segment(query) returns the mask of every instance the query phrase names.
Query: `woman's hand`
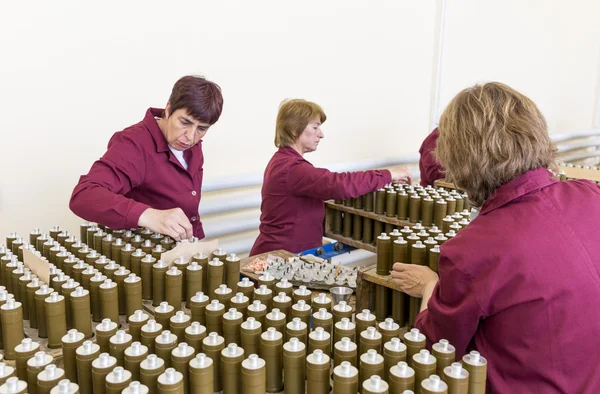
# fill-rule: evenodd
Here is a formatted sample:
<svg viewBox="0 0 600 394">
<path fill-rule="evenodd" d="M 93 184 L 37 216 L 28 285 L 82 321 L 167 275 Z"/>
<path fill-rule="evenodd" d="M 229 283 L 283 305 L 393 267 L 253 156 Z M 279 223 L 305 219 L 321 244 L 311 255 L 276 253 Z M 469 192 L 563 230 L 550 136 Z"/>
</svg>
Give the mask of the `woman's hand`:
<svg viewBox="0 0 600 394">
<path fill-rule="evenodd" d="M 189 239 L 193 237 L 193 227 L 182 209 L 178 208 L 175 208 L 167 210 L 160 210 L 149 208 L 143 212 L 138 221 L 138 225 L 149 229 L 154 232 L 170 236 L 172 238 L 177 241 L 185 239 Z"/>
<path fill-rule="evenodd" d="M 386 169 L 391 173 L 393 183 L 403 183 L 412 184 L 412 175 L 406 166 L 393 166 Z"/>
<path fill-rule="evenodd" d="M 431 292 L 439 279 L 438 275 L 428 267 L 426 266 L 411 264 L 395 263 L 391 272 L 392 280 L 399 285 L 401 291 L 413 297 L 422 298 L 426 292 Z"/>
</svg>

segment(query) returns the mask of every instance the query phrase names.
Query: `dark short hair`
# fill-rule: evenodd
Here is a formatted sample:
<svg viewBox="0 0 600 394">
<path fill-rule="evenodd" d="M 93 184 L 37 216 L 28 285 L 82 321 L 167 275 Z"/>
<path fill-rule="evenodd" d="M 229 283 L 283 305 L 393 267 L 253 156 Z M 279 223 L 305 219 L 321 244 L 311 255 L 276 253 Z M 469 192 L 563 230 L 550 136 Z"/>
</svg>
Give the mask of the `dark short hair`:
<svg viewBox="0 0 600 394">
<path fill-rule="evenodd" d="M 184 109 L 195 119 L 212 125 L 217 122 L 221 114 L 223 105 L 223 99 L 220 87 L 215 83 L 206 79 L 201 76 L 190 76 L 181 77 L 174 85 L 169 99 L 170 107 L 170 115 L 179 109 Z"/>
</svg>

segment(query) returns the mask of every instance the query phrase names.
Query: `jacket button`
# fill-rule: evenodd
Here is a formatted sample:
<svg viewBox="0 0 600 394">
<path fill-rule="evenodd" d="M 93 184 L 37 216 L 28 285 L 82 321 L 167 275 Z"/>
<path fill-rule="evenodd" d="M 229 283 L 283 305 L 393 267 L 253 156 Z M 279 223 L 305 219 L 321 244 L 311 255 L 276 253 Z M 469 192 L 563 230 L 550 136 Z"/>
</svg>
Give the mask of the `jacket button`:
<svg viewBox="0 0 600 394">
<path fill-rule="evenodd" d="M 193 216 L 191 219 L 192 222 L 196 221 L 197 217 L 196 219 L 196 216 Z"/>
<path fill-rule="evenodd" d="M 198 193 L 194 190 L 190 193 L 194 196 L 198 195 L 196 194 Z"/>
</svg>

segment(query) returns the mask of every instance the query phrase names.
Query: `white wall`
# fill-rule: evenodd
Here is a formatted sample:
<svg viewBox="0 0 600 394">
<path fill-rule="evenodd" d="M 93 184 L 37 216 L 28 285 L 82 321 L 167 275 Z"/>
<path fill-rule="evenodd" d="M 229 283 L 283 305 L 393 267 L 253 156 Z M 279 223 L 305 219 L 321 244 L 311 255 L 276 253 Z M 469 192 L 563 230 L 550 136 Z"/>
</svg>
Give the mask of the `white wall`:
<svg viewBox="0 0 600 394">
<path fill-rule="evenodd" d="M 262 171 L 273 151 L 274 121 L 280 101 L 288 97 L 301 97 L 321 103 L 329 117 L 324 129 L 327 138 L 309 159 L 319 166 L 365 158 L 388 157 L 415 152 L 429 129 L 432 98 L 438 88 L 441 109 L 457 91 L 478 80 L 502 80 L 522 90 L 541 105 L 553 132 L 591 127 L 595 102 L 598 96 L 599 49 L 600 35 L 594 18 L 600 11 L 597 1 L 552 1 L 400 0 L 376 1 L 361 0 L 249 1 L 115 1 L 91 2 L 75 0 L 39 1 L 9 2 L 2 5 L 0 83 L 2 150 L 0 154 L 0 237 L 13 230 L 25 234 L 35 227 L 46 229 L 57 223 L 75 232 L 80 221 L 68 209 L 68 198 L 78 178 L 101 156 L 112 133 L 140 120 L 148 106 L 164 106 L 173 83 L 182 75 L 200 72 L 221 85 L 225 99 L 224 115 L 205 137 L 206 179 Z M 439 10 L 444 1 L 446 5 L 441 85 L 433 86 L 440 23 Z"/>
</svg>

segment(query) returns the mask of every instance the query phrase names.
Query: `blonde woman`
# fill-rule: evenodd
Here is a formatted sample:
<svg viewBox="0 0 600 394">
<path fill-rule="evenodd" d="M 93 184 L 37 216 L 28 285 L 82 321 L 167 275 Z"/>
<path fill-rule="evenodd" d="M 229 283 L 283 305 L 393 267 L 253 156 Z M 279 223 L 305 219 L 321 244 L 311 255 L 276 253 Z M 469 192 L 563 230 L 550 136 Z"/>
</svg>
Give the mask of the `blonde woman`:
<svg viewBox="0 0 600 394">
<path fill-rule="evenodd" d="M 396 263 L 392 276 L 408 294 L 424 299 L 415 324 L 433 343 L 445 338 L 456 347 L 457 360 L 474 348 L 488 359 L 488 393 L 597 393 L 600 387 L 600 310 L 600 244 L 596 229 L 600 220 L 600 187 L 586 180 L 559 182 L 548 169 L 554 167 L 555 146 L 548 135 L 545 119 L 531 99 L 501 83 L 487 83 L 463 90 L 450 103 L 441 118 L 436 153 L 450 180 L 467 192 L 474 205 L 480 207 L 480 214 L 453 239 L 443 244 L 439 264 L 439 279 L 429 268 Z"/>
<path fill-rule="evenodd" d="M 322 245 L 324 211 L 324 201 L 330 199 L 345 199 L 354 198 L 376 190 L 391 182 L 410 182 L 411 176 L 406 167 L 398 166 L 380 170 L 338 173 L 315 167 L 304 158 L 305 154 L 315 151 L 324 135 L 321 127 L 327 117 L 319 105 L 305 100 L 295 99 L 284 102 L 280 107 L 276 122 L 275 145 L 279 148 L 268 164 L 264 174 L 262 194 L 260 234 L 252 248 L 251 255 L 282 249 L 293 252 L 298 252 L 317 247 Z"/>
</svg>

